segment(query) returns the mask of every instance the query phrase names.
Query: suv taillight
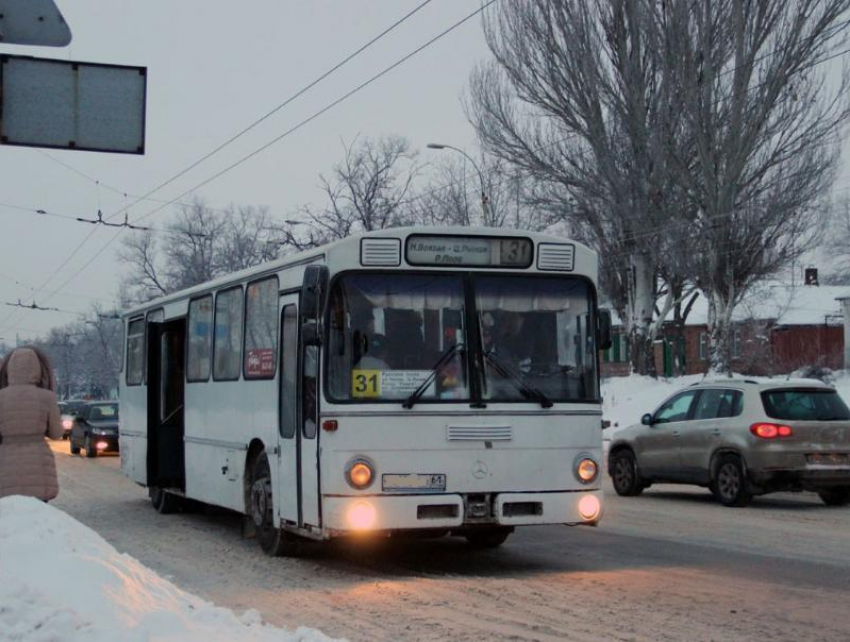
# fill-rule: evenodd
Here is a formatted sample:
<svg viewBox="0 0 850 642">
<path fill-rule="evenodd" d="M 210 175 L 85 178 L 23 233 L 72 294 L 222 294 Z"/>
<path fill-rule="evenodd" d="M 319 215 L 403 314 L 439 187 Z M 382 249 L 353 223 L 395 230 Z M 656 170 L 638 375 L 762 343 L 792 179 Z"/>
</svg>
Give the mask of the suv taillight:
<svg viewBox="0 0 850 642">
<path fill-rule="evenodd" d="M 793 433 L 793 432 L 790 426 L 770 423 L 759 423 L 755 423 L 750 426 L 750 432 L 756 437 L 764 439 L 772 439 L 790 437 Z"/>
</svg>

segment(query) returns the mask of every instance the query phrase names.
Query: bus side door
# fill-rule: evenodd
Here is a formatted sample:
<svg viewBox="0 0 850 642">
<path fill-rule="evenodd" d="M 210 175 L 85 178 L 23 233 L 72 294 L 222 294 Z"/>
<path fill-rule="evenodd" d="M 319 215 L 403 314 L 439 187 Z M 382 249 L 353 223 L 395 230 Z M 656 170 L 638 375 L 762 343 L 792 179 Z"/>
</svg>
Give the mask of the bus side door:
<svg viewBox="0 0 850 642">
<path fill-rule="evenodd" d="M 282 521 L 295 525 L 300 525 L 302 520 L 299 508 L 301 495 L 298 456 L 298 444 L 300 433 L 298 422 L 298 332 L 299 328 L 298 305 L 298 295 L 285 295 L 280 298 L 281 314 L 279 395 L 278 408 L 279 425 L 278 472 L 278 483 L 276 491 L 278 513 Z"/>
<path fill-rule="evenodd" d="M 317 346 L 302 346 L 300 339 L 300 321 L 297 295 L 283 295 L 281 299 L 281 334 L 280 349 L 281 374 L 279 380 L 279 474 L 278 495 L 282 500 L 278 502 L 281 519 L 301 527 L 308 525 L 319 527 L 321 523 L 319 502 L 318 453 L 317 423 L 318 419 L 318 368 L 319 352 Z"/>
</svg>

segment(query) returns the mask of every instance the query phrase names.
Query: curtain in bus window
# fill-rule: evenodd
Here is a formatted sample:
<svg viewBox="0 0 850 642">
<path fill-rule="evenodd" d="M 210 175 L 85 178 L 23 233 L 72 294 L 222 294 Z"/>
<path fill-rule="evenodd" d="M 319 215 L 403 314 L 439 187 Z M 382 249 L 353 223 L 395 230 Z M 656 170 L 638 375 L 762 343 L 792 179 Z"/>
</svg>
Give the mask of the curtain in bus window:
<svg viewBox="0 0 850 642">
<path fill-rule="evenodd" d="M 278 301 L 278 283 L 277 276 L 267 279 L 249 284 L 246 293 L 245 345 L 244 366 L 244 375 L 246 379 L 274 378 L 276 371 Z"/>
<path fill-rule="evenodd" d="M 469 398 L 465 351 L 457 348 L 465 347 L 463 280 L 457 275 L 387 274 L 348 274 L 339 280 L 330 297 L 329 357 L 329 389 L 333 399 L 368 402 L 405 399 L 425 381 L 432 379 L 421 400 L 465 400 Z M 438 372 L 432 378 L 432 369 L 439 362 Z"/>
<path fill-rule="evenodd" d="M 127 385 L 137 385 L 141 384 L 143 375 L 143 356 L 145 329 L 144 319 L 130 321 L 127 334 L 127 366 L 126 379 Z"/>
<path fill-rule="evenodd" d="M 216 299 L 214 356 L 213 375 L 215 380 L 233 380 L 238 379 L 240 370 L 242 339 L 243 292 L 241 287 L 218 293 Z"/>
<path fill-rule="evenodd" d="M 518 401 L 526 399 L 520 382 L 541 392 L 554 401 L 594 400 L 597 396 L 595 333 L 587 331 L 592 325 L 592 301 L 588 287 L 582 280 L 568 277 L 502 276 L 475 276 L 476 304 L 485 359 L 484 397 L 491 400 Z"/>
<path fill-rule="evenodd" d="M 187 362 L 187 381 L 207 381 L 210 375 L 211 355 L 211 344 L 213 313 L 212 296 L 208 295 L 202 298 L 191 301 L 189 307 L 188 351 Z"/>
</svg>

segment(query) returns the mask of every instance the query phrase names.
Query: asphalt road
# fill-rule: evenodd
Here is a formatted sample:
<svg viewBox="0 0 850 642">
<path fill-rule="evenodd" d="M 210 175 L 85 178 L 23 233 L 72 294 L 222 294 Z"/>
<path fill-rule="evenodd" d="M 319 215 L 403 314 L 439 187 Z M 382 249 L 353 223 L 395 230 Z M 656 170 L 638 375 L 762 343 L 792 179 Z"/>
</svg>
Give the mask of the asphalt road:
<svg viewBox="0 0 850 642">
<path fill-rule="evenodd" d="M 705 490 L 673 486 L 653 487 L 638 498 L 618 498 L 607 485 L 605 515 L 599 528 L 554 526 L 519 529 L 500 550 L 474 552 L 459 539 L 349 543 L 313 547 L 303 559 L 271 559 L 264 556 L 255 542 L 241 539 L 239 516 L 215 509 L 169 516 L 155 514 L 143 490 L 122 476 L 117 457 L 86 458 L 69 455 L 65 442 L 54 444 L 62 494 L 52 503 L 95 530 L 122 552 L 126 552 L 186 590 L 238 611 L 256 607 L 271 624 L 293 628 L 303 625 L 321 629 L 329 635 L 362 640 L 850 640 L 850 508 L 826 508 L 811 494 L 784 494 L 757 498 L 749 508 L 733 509 L 717 505 Z"/>
</svg>

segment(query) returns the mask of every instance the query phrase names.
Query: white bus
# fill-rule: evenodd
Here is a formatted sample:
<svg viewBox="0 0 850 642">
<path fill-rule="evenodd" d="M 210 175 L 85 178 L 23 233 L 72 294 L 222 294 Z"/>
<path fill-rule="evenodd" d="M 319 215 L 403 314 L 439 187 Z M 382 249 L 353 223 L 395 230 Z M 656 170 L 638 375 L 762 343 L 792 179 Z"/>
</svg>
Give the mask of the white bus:
<svg viewBox="0 0 850 642">
<path fill-rule="evenodd" d="M 543 234 L 477 228 L 406 228 L 367 233 L 243 271 L 156 300 L 125 313 L 126 358 L 121 378 L 121 467 L 126 474 L 148 490 L 155 509 L 171 513 L 187 498 L 244 513 L 247 533 L 270 555 L 294 555 L 305 540 L 322 540 L 364 532 L 385 536 L 407 531 L 464 536 L 474 546 L 499 546 L 516 526 L 536 524 L 597 524 L 602 512 L 599 352 L 610 340 L 610 316 L 597 308 L 597 256 L 581 244 Z"/>
</svg>

